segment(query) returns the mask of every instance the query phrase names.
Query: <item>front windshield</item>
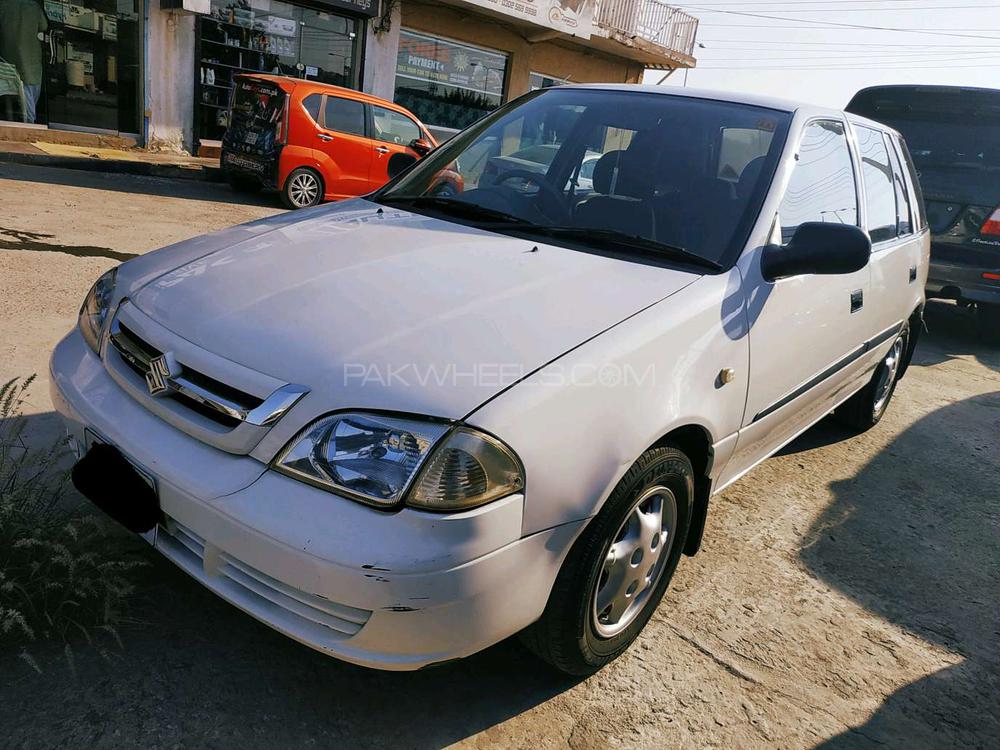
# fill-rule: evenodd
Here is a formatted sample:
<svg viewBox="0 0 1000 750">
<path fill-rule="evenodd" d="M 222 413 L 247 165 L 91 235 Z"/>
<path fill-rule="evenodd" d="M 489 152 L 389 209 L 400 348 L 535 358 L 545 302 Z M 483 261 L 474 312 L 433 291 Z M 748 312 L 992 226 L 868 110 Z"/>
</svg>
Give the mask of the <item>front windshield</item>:
<svg viewBox="0 0 1000 750">
<path fill-rule="evenodd" d="M 433 211 L 449 204 L 451 217 L 466 211 L 465 218 L 495 231 L 568 239 L 580 247 L 618 237 L 642 240 L 646 251 L 658 244 L 721 265 L 738 253 L 762 202 L 787 132 L 790 113 L 721 101 L 635 91 L 557 87 L 519 100 L 467 129 L 374 197 L 380 202 Z"/>
</svg>

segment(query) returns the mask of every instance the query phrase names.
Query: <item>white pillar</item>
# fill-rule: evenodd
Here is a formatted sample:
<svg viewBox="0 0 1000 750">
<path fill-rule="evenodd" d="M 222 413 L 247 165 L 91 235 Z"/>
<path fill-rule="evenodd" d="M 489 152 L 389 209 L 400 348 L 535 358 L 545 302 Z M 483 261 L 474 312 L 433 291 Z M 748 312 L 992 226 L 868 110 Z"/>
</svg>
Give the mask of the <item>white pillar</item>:
<svg viewBox="0 0 1000 750">
<path fill-rule="evenodd" d="M 146 73 L 148 93 L 149 126 L 147 147 L 155 150 L 192 151 L 195 88 L 193 79 L 195 47 L 195 18 L 194 14 L 161 10 L 157 1 L 149 2 L 148 51 L 148 69 Z"/>
</svg>

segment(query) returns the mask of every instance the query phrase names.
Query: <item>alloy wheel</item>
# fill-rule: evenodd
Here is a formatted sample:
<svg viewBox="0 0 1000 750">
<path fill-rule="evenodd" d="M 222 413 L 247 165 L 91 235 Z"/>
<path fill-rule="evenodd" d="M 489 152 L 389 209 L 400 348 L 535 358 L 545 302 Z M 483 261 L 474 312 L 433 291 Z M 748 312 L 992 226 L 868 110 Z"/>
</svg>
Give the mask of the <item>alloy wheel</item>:
<svg viewBox="0 0 1000 750">
<path fill-rule="evenodd" d="M 894 342 L 888 354 L 879 365 L 879 372 L 875 390 L 875 397 L 873 411 L 875 415 L 879 415 L 888 403 L 902 358 L 903 350 L 903 337 L 899 335 Z"/>
<path fill-rule="evenodd" d="M 611 638 L 625 630 L 641 612 L 664 572 L 677 522 L 677 501 L 671 490 L 664 486 L 656 486 L 646 490 L 638 497 L 615 535 L 608 549 L 592 595 L 591 615 L 593 628 L 602 638 Z"/>
<path fill-rule="evenodd" d="M 318 179 L 311 172 L 301 172 L 292 177 L 288 190 L 290 201 L 297 207 L 302 208 L 311 206 L 318 200 L 320 187 Z"/>
</svg>

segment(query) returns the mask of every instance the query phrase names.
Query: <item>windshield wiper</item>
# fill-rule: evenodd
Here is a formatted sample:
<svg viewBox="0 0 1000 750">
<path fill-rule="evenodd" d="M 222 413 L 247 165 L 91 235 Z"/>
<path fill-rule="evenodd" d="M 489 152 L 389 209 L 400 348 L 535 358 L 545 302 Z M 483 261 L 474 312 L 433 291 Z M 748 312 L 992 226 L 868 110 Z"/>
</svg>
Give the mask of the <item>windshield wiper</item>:
<svg viewBox="0 0 1000 750">
<path fill-rule="evenodd" d="M 388 196 L 381 199 L 383 204 L 407 208 L 428 208 L 441 211 L 457 218 L 462 218 L 514 225 L 527 224 L 525 220 L 511 214 L 459 199 L 435 196 L 398 197 Z"/>
<path fill-rule="evenodd" d="M 632 235 L 616 230 L 567 226 L 540 226 L 516 226 L 518 232 L 580 242 L 596 248 L 614 251 L 619 250 L 637 251 L 650 256 L 667 258 L 684 262 L 720 272 L 724 267 L 717 262 L 699 255 L 684 248 L 663 243 L 637 235 Z"/>
</svg>

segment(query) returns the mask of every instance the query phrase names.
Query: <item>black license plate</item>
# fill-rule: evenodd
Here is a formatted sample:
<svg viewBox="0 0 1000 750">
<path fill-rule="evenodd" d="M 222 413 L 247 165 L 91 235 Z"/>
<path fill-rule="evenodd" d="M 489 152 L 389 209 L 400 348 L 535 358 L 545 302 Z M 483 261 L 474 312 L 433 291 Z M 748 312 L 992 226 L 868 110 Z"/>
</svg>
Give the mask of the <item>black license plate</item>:
<svg viewBox="0 0 1000 750">
<path fill-rule="evenodd" d="M 264 175 L 267 170 L 267 163 L 256 158 L 244 155 L 227 152 L 225 156 L 225 165 L 230 168 L 244 171 L 259 175 Z"/>
<path fill-rule="evenodd" d="M 94 442 L 84 456 L 73 467 L 72 480 L 75 487 L 101 510 L 133 532 L 143 534 L 154 529 L 161 516 L 158 499 L 153 483 L 131 464 L 116 447 L 102 442 Z"/>
</svg>

